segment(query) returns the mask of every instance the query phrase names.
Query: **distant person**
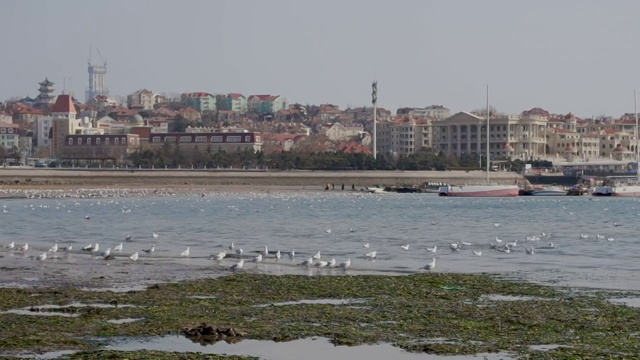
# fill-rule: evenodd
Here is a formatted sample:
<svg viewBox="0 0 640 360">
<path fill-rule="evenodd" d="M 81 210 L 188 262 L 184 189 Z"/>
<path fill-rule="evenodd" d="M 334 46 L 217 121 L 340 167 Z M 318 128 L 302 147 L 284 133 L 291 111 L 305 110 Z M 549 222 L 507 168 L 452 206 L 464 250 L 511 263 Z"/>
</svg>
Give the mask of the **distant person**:
<svg viewBox="0 0 640 360">
<path fill-rule="evenodd" d="M 325 186 L 325 191 L 329 190 L 329 185 L 328 182 Z"/>
<path fill-rule="evenodd" d="M 356 191 L 355 184 L 352 184 L 352 190 L 355 191 Z"/>
<path fill-rule="evenodd" d="M 341 189 L 343 192 L 345 188 L 344 183 L 341 185 Z"/>
<path fill-rule="evenodd" d="M 335 184 L 333 183 L 331 183 L 332 190 L 335 190 Z"/>
</svg>

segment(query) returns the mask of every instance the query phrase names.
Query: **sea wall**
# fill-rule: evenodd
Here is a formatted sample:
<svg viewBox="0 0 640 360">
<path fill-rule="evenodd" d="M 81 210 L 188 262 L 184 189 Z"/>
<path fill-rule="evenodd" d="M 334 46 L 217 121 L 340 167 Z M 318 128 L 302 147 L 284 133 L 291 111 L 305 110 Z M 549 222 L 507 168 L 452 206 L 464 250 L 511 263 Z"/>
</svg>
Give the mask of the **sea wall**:
<svg viewBox="0 0 640 360">
<path fill-rule="evenodd" d="M 357 186 L 386 185 L 417 185 L 427 181 L 436 182 L 443 182 L 454 185 L 473 184 L 486 184 L 486 173 L 481 171 L 285 171 L 269 170 L 271 171 L 189 170 L 91 169 L 51 169 L 29 168 L 0 168 L 0 185 L 24 185 L 33 186 L 46 185 L 107 186 L 167 186 L 190 185 L 262 185 L 305 186 L 309 185 L 322 186 L 328 183 L 349 187 L 353 184 Z M 521 175 L 511 172 L 490 172 L 490 182 L 496 184 L 512 184 L 522 179 Z"/>
</svg>

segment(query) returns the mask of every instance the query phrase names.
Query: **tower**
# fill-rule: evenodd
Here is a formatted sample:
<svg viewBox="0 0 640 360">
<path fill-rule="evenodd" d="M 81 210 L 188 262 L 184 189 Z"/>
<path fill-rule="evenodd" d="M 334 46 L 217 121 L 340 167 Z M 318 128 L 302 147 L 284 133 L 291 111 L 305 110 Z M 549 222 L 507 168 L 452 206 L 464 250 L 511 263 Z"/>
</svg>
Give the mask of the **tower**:
<svg viewBox="0 0 640 360">
<path fill-rule="evenodd" d="M 89 85 L 86 91 L 85 96 L 85 101 L 88 102 L 96 96 L 101 95 L 108 96 L 108 90 L 105 84 L 105 76 L 107 72 L 107 63 L 102 56 L 98 48 L 96 50 L 102 62 L 102 65 L 96 65 L 92 64 L 91 59 L 92 50 L 90 46 L 90 50 L 88 62 Z"/>
<path fill-rule="evenodd" d="M 54 90 L 53 87 L 54 83 L 49 81 L 46 77 L 45 80 L 39 83 L 40 86 L 38 90 L 39 94 L 36 100 L 36 107 L 46 107 L 54 102 L 55 97 L 53 94 Z"/>
<path fill-rule="evenodd" d="M 64 145 L 65 136 L 74 134 L 77 126 L 76 116 L 76 112 L 71 95 L 59 95 L 52 109 L 52 114 L 53 118 L 52 122 L 51 153 L 51 158 L 61 158 L 63 154 L 62 150 Z"/>
</svg>

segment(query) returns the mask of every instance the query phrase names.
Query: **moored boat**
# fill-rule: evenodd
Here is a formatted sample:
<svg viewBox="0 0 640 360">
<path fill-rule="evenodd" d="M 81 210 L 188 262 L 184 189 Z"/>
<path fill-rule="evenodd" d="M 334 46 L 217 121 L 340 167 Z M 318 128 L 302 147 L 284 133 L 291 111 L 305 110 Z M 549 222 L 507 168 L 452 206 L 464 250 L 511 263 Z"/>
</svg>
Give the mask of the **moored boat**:
<svg viewBox="0 0 640 360">
<path fill-rule="evenodd" d="M 515 185 L 466 185 L 462 186 L 444 186 L 439 189 L 439 196 L 465 197 L 514 197 L 518 196 L 520 188 Z"/>
</svg>

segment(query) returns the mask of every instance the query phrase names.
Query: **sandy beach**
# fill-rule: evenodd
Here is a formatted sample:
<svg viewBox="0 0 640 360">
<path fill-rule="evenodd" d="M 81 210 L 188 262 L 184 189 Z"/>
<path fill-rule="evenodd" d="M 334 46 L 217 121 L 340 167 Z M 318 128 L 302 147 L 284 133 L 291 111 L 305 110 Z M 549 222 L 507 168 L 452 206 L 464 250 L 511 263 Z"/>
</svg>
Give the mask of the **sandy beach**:
<svg viewBox="0 0 640 360">
<path fill-rule="evenodd" d="M 9 187 L 30 188 L 62 188 L 68 186 L 146 187 L 185 187 L 204 186 L 223 187 L 228 190 L 236 189 L 269 190 L 281 189 L 302 190 L 322 190 L 327 183 L 334 183 L 337 190 L 343 183 L 348 190 L 354 184 L 356 188 L 381 184 L 388 185 L 418 185 L 428 181 L 433 182 L 443 182 L 454 185 L 473 184 L 481 184 L 486 182 L 486 173 L 481 171 L 282 171 L 272 170 L 268 171 L 232 170 L 185 170 L 115 169 L 52 169 L 30 168 L 0 168 L 0 185 L 5 188 Z M 491 182 L 498 184 L 512 184 L 518 179 L 522 179 L 521 175 L 511 172 L 491 172 Z"/>
</svg>

